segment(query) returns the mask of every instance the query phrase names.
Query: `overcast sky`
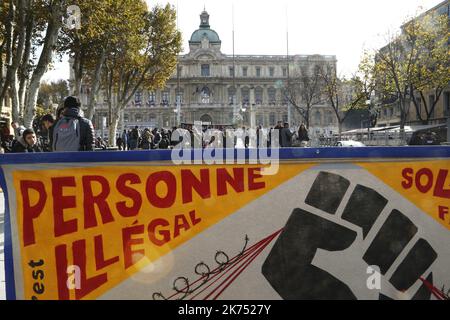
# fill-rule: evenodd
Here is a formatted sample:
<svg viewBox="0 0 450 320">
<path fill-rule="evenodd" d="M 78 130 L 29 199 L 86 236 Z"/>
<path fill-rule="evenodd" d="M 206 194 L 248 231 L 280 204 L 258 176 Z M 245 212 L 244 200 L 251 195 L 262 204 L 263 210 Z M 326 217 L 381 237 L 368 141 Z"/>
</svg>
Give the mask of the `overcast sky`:
<svg viewBox="0 0 450 320">
<path fill-rule="evenodd" d="M 156 4 L 164 4 L 168 2 L 178 9 L 178 25 L 183 37 L 183 47 L 185 54 L 189 49 L 188 42 L 192 33 L 199 27 L 201 10 L 205 7 L 210 15 L 210 26 L 218 33 L 222 43 L 222 53 L 232 54 L 233 6 L 234 8 L 235 54 L 266 55 L 283 55 L 287 53 L 286 38 L 286 29 L 289 35 L 289 54 L 313 54 L 336 55 L 338 60 L 338 72 L 347 76 L 356 70 L 363 49 L 379 48 L 385 44 L 385 33 L 397 30 L 407 18 L 429 9 L 443 1 L 439 0 L 247 0 L 174 0 L 164 1 L 146 0 L 150 7 Z M 44 76 L 45 80 L 67 79 L 69 75 L 69 67 L 67 61 L 55 64 L 55 68 Z"/>
</svg>

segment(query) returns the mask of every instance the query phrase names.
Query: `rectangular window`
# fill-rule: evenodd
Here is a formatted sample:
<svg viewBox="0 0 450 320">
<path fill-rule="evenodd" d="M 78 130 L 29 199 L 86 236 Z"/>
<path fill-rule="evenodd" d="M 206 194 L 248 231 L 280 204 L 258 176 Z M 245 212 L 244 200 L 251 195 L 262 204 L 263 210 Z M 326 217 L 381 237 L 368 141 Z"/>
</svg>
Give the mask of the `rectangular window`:
<svg viewBox="0 0 450 320">
<path fill-rule="evenodd" d="M 269 104 L 275 104 L 276 102 L 276 90 L 273 88 L 269 88 L 268 91 Z"/>
<path fill-rule="evenodd" d="M 210 76 L 210 65 L 208 64 L 202 64 L 201 67 L 201 76 L 207 77 Z"/>
<path fill-rule="evenodd" d="M 287 77 L 287 68 L 285 67 L 283 67 L 282 70 L 283 77 Z"/>
<path fill-rule="evenodd" d="M 165 91 L 163 92 L 162 93 L 162 102 L 161 100 L 162 105 L 163 105 L 167 106 L 169 103 L 169 91 Z"/>
<path fill-rule="evenodd" d="M 274 67 L 270 67 L 269 69 L 269 73 L 270 77 L 274 77 Z"/>
<path fill-rule="evenodd" d="M 233 67 L 229 67 L 229 75 L 230 77 L 234 77 L 234 68 Z"/>
<path fill-rule="evenodd" d="M 135 97 L 134 101 L 136 106 L 140 106 L 141 105 L 142 97 L 142 93 L 139 91 L 135 93 Z"/>
<path fill-rule="evenodd" d="M 148 100 L 148 104 L 151 106 L 154 106 L 156 101 L 156 95 L 154 91 L 150 91 L 152 92 L 149 92 Z"/>
<path fill-rule="evenodd" d="M 248 68 L 247 67 L 243 67 L 242 69 L 243 73 L 243 76 L 246 77 L 247 77 L 248 72 Z"/>
<path fill-rule="evenodd" d="M 261 67 L 256 67 L 256 77 L 261 77 Z"/>
</svg>

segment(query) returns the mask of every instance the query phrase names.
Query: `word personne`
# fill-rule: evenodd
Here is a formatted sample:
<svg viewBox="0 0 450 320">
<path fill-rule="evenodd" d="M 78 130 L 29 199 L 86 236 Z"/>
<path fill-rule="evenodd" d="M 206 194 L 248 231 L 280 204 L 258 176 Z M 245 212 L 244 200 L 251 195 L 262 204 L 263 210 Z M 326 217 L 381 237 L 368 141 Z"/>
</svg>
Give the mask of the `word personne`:
<svg viewBox="0 0 450 320">
<path fill-rule="evenodd" d="M 147 201 L 151 208 L 160 209 L 169 209 L 177 202 L 184 204 L 192 203 L 194 192 L 203 199 L 228 195 L 232 188 L 237 194 L 266 188 L 266 184 L 261 173 L 261 168 L 237 168 L 216 168 L 214 176 L 211 169 L 199 169 L 199 177 L 189 169 L 181 170 L 175 174 L 171 171 L 157 171 L 150 173 L 146 178 L 134 173 L 122 173 L 115 179 L 109 179 L 100 175 L 67 176 L 51 178 L 51 183 L 46 184 L 39 180 L 21 180 L 20 185 L 23 207 L 22 213 L 23 219 L 23 239 L 24 247 L 36 244 L 35 225 L 43 215 L 53 220 L 55 238 L 89 229 L 102 225 L 115 222 L 120 218 L 136 217 L 142 214 L 143 201 Z M 76 209 L 83 213 L 76 218 L 69 219 L 64 216 L 67 209 Z M 157 192 L 157 185 L 164 185 L 166 192 L 162 195 Z M 82 197 L 82 208 L 79 204 L 77 197 Z M 95 207 L 99 209 L 100 220 L 97 217 Z M 32 199 L 31 194 L 37 194 L 37 199 Z M 212 191 L 215 184 L 216 196 Z M 94 191 L 94 184 L 100 191 Z M 131 206 L 127 205 L 127 200 L 132 202 Z M 43 210 L 50 205 L 51 210 Z"/>
</svg>

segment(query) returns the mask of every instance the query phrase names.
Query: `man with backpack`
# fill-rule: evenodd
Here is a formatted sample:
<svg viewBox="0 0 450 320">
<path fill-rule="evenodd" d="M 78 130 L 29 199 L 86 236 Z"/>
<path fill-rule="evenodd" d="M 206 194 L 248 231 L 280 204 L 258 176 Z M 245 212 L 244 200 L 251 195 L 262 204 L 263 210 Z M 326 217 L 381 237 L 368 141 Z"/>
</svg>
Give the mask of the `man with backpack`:
<svg viewBox="0 0 450 320">
<path fill-rule="evenodd" d="M 52 147 L 53 151 L 93 151 L 95 146 L 94 137 L 94 129 L 91 121 L 83 117 L 80 109 L 81 104 L 78 98 L 73 96 L 68 96 L 64 102 L 64 109 L 65 109 L 63 117 L 54 125 L 53 132 L 53 143 Z"/>
</svg>

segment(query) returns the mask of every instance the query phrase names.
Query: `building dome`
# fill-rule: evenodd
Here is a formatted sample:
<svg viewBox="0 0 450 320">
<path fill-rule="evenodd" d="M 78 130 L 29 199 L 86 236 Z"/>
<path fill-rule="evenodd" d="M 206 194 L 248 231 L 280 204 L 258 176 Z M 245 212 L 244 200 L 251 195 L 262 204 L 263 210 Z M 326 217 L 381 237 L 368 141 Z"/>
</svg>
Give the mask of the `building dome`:
<svg viewBox="0 0 450 320">
<path fill-rule="evenodd" d="M 216 31 L 210 29 L 209 20 L 209 14 L 205 11 L 203 11 L 200 16 L 201 21 L 200 28 L 193 32 L 190 39 L 189 43 L 201 43 L 202 39 L 206 37 L 209 41 L 211 43 L 221 43 L 221 41 Z"/>
</svg>

